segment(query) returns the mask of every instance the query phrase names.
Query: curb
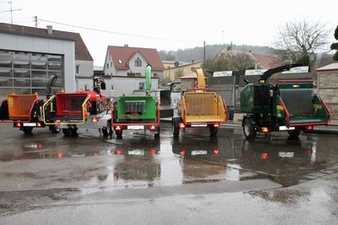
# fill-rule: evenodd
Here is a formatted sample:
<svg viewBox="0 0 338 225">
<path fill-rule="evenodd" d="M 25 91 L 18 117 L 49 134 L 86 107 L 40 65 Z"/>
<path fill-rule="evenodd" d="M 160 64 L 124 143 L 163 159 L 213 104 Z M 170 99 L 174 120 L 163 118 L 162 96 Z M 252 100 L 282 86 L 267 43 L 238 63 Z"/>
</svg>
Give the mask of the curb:
<svg viewBox="0 0 338 225">
<path fill-rule="evenodd" d="M 338 129 L 314 129 L 313 131 L 309 132 L 306 133 L 322 134 L 333 134 L 337 135 L 338 133 Z"/>
</svg>

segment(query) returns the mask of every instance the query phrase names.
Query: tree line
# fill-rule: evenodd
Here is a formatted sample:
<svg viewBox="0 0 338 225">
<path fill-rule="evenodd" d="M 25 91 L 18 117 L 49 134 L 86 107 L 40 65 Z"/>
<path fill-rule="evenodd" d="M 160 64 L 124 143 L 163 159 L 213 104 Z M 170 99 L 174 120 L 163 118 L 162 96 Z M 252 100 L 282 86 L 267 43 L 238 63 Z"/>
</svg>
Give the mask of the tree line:
<svg viewBox="0 0 338 225">
<path fill-rule="evenodd" d="M 313 66 L 316 60 L 317 53 L 329 49 L 329 38 L 333 32 L 324 24 L 317 22 L 309 22 L 304 20 L 302 21 L 296 21 L 288 22 L 281 27 L 278 31 L 274 46 L 275 48 L 266 47 L 248 46 L 243 47 L 230 45 L 213 45 L 209 50 L 207 47 L 207 60 L 203 65 L 204 69 L 210 72 L 228 70 L 242 70 L 256 68 L 257 66 L 253 57 L 246 53 L 252 50 L 254 52 L 262 52 L 275 54 L 279 56 L 284 63 L 296 63 Z M 203 48 L 195 48 L 185 52 L 183 50 L 167 52 L 160 52 L 161 57 L 172 60 L 177 60 L 177 55 L 182 55 L 188 58 L 194 53 L 196 58 L 202 59 L 203 55 Z M 331 45 L 331 49 L 336 51 L 333 57 L 335 61 L 338 60 L 338 42 L 332 44 Z M 334 33 L 334 38 L 338 41 L 338 25 Z M 226 49 L 229 50 L 223 53 L 222 54 L 221 49 Z M 232 50 L 243 50 L 241 51 L 234 51 Z"/>
</svg>

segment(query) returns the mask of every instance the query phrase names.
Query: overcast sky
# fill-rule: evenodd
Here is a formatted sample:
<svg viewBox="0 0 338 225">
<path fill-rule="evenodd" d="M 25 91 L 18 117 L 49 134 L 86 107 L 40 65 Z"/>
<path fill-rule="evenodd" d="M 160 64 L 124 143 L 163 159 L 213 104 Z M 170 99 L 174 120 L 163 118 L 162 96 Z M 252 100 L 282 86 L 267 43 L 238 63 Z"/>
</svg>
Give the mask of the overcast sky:
<svg viewBox="0 0 338 225">
<path fill-rule="evenodd" d="M 301 20 L 318 21 L 325 24 L 332 29 L 338 24 L 338 0 L 330 0 L 313 1 L 307 0 L 258 0 L 254 1 L 250 0 L 211 0 L 205 1 L 171 0 L 117 0 L 72 0 L 13 0 L 13 9 L 22 9 L 13 13 L 14 23 L 25 25 L 34 26 L 33 16 L 37 16 L 42 19 L 54 21 L 61 23 L 111 31 L 111 33 L 107 33 L 56 24 L 40 20 L 39 27 L 45 28 L 47 24 L 51 24 L 57 29 L 79 32 L 85 41 L 93 57 L 95 65 L 102 66 L 107 45 L 120 45 L 127 44 L 131 46 L 156 48 L 160 50 L 175 50 L 179 48 L 188 48 L 202 45 L 204 39 L 208 44 L 221 43 L 247 44 L 273 46 L 278 28 L 288 21 Z M 6 0 L 0 0 L 0 22 L 10 22 L 10 13 L 1 12 L 10 8 Z"/>
</svg>

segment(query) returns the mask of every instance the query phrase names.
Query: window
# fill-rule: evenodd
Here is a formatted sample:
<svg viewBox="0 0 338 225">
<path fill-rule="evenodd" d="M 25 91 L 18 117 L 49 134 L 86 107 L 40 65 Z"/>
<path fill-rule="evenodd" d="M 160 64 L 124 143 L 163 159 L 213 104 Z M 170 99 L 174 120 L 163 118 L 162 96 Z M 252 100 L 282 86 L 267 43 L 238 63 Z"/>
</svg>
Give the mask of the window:
<svg viewBox="0 0 338 225">
<path fill-rule="evenodd" d="M 110 62 L 110 67 L 112 67 L 112 62 Z"/>
<path fill-rule="evenodd" d="M 107 63 L 106 66 L 106 68 L 109 68 L 109 63 Z"/>
<path fill-rule="evenodd" d="M 51 76 L 58 76 L 52 87 L 53 91 L 64 89 L 64 59 L 63 55 L 57 55 L 27 52 L 9 51 L 0 51 L 0 93 L 7 93 L 11 92 L 22 93 L 32 93 L 36 92 L 40 93 L 44 93 L 47 83 Z"/>
<path fill-rule="evenodd" d="M 111 90 L 114 90 L 114 85 L 111 85 Z"/>
<path fill-rule="evenodd" d="M 137 59 L 135 61 L 135 67 L 142 67 L 142 61 L 138 56 Z"/>
<path fill-rule="evenodd" d="M 88 88 L 88 85 L 86 83 L 84 86 L 84 90 L 86 91 L 90 90 Z"/>
<path fill-rule="evenodd" d="M 139 90 L 143 90 L 144 88 L 144 82 L 139 82 Z"/>
<path fill-rule="evenodd" d="M 80 66 L 78 65 L 76 65 L 76 74 L 79 74 Z"/>
</svg>

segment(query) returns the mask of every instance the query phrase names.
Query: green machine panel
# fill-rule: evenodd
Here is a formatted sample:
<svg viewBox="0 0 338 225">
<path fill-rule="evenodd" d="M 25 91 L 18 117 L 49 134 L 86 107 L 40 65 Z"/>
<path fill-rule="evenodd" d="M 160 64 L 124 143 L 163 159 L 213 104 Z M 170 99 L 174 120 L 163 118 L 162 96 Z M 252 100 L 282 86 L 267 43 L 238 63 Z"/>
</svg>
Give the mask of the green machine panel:
<svg viewBox="0 0 338 225">
<path fill-rule="evenodd" d="M 116 122 L 122 122 L 143 121 L 155 121 L 157 118 L 157 101 L 155 97 L 151 96 L 122 96 L 118 98 L 116 105 Z"/>
</svg>

